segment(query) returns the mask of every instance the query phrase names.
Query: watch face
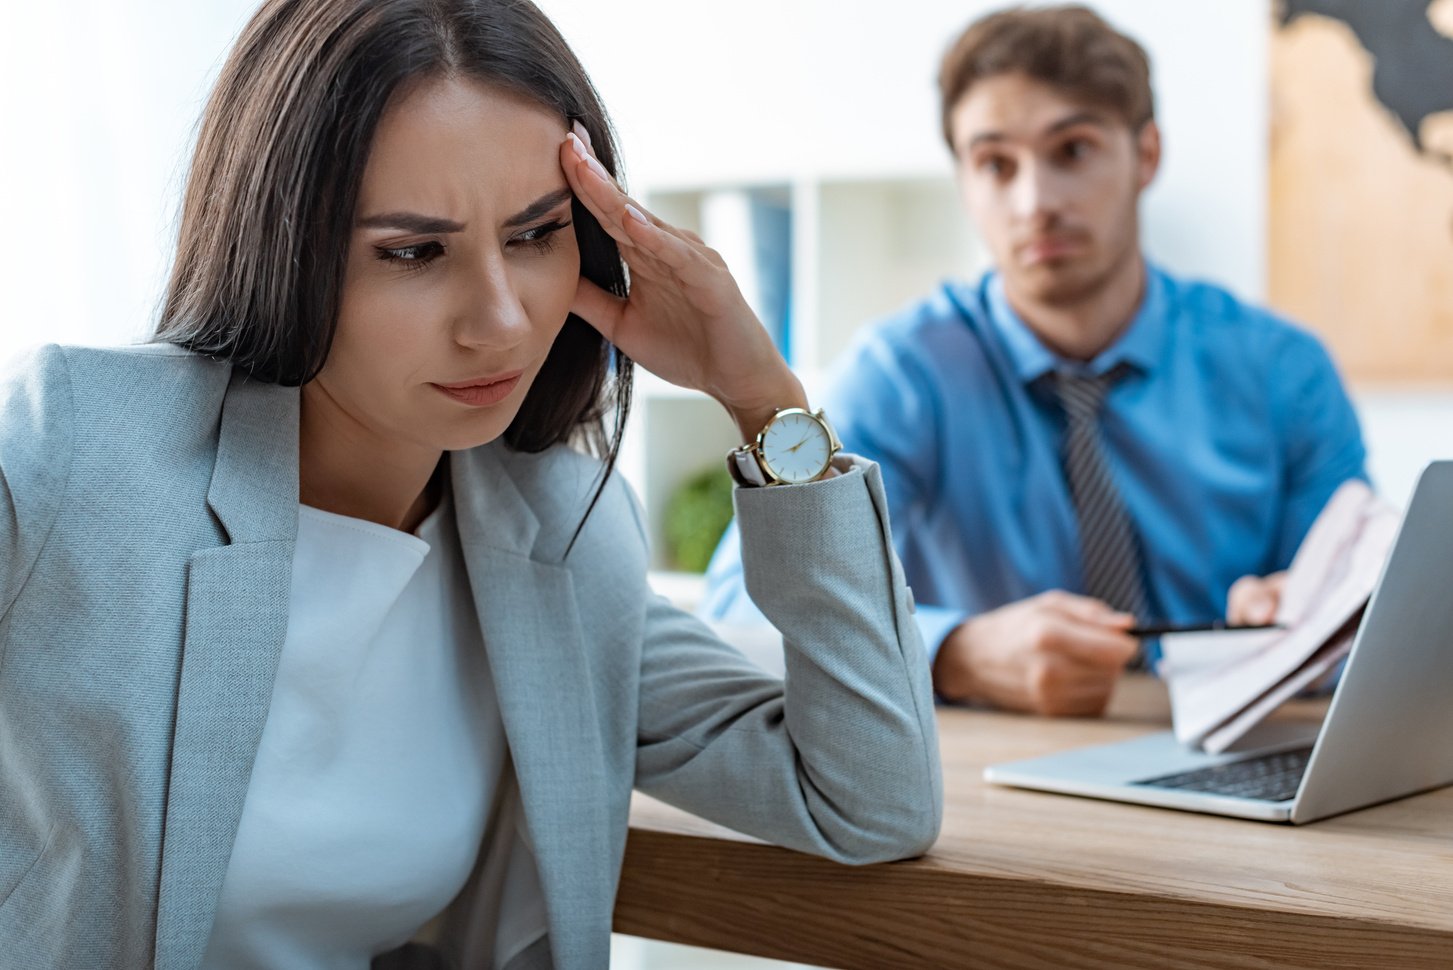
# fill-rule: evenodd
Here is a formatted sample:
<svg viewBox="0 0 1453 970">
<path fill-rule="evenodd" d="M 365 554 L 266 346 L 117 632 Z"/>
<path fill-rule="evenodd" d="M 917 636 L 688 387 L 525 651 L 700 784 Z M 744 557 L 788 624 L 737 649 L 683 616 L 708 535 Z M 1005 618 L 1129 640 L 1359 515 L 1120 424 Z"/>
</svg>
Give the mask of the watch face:
<svg viewBox="0 0 1453 970">
<path fill-rule="evenodd" d="M 807 412 L 789 411 L 780 414 L 770 423 L 762 438 L 761 451 L 763 462 L 778 479 L 790 483 L 800 483 L 814 480 L 824 472 L 831 458 L 831 440 L 824 425 Z"/>
</svg>

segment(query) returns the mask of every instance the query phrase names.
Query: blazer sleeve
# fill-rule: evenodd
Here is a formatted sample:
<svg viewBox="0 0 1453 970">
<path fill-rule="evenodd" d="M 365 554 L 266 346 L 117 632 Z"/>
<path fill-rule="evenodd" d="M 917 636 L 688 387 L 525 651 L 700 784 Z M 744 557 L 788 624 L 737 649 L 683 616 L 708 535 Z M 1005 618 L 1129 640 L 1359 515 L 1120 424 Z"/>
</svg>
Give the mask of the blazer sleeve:
<svg viewBox="0 0 1453 970">
<path fill-rule="evenodd" d="M 880 468 L 886 502 L 896 525 L 892 542 L 901 558 L 908 558 L 909 543 L 924 541 L 928 514 L 938 504 L 944 473 L 940 457 L 951 450 L 944 444 L 942 382 L 921 360 L 922 349 L 872 332 L 861 340 L 836 376 L 824 406 L 847 452 L 870 457 Z M 736 623 L 764 623 L 764 615 L 746 589 L 738 524 L 734 520 L 723 536 L 708 568 L 706 593 L 697 613 L 705 618 Z M 921 604 L 914 618 L 931 661 L 947 636 L 969 616 L 959 608 Z"/>
<path fill-rule="evenodd" d="M 700 621 L 657 598 L 648 603 L 643 647 L 636 785 L 646 793 L 744 833 L 847 863 L 870 863 L 922 854 L 937 837 L 942 813 L 942 784 L 927 658 L 912 613 L 912 600 L 892 546 L 884 487 L 876 464 L 850 458 L 846 474 L 808 485 L 737 489 L 736 500 L 746 584 L 752 597 L 784 637 L 786 681 L 771 678 L 721 641 Z"/>
<path fill-rule="evenodd" d="M 63 505 L 71 468 L 73 446 L 72 393 L 64 351 L 54 344 L 17 360 L 0 379 L 0 617 L 9 612 L 30 574 Z"/>
</svg>

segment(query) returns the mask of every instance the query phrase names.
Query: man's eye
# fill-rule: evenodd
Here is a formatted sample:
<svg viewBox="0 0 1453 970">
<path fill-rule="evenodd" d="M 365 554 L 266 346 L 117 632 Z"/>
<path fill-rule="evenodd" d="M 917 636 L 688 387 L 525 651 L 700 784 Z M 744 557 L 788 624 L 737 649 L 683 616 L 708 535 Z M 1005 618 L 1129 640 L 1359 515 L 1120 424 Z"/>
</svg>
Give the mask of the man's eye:
<svg viewBox="0 0 1453 970">
<path fill-rule="evenodd" d="M 422 268 L 444 253 L 444 247 L 439 242 L 432 241 L 415 245 L 394 248 L 386 247 L 376 247 L 377 258 L 412 269 Z"/>
<path fill-rule="evenodd" d="M 1012 163 L 1007 159 L 1001 156 L 988 156 L 980 161 L 979 168 L 988 174 L 998 177 L 1002 177 L 1012 172 Z"/>
<path fill-rule="evenodd" d="M 1069 159 L 1074 160 L 1080 159 L 1086 156 L 1090 150 L 1090 144 L 1087 140 L 1081 139 L 1074 139 L 1065 143 L 1062 149 L 1064 156 Z"/>
</svg>

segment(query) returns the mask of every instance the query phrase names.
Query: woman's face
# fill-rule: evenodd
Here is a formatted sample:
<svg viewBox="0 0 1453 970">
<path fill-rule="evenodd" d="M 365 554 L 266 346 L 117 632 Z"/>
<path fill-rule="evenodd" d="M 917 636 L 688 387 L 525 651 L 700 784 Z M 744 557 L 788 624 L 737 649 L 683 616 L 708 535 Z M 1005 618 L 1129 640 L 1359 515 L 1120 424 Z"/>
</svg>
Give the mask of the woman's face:
<svg viewBox="0 0 1453 970">
<path fill-rule="evenodd" d="M 530 101 L 475 81 L 439 78 L 402 91 L 382 115 L 363 177 L 350 245 L 336 336 L 324 367 L 306 393 L 346 433 L 363 433 L 432 450 L 463 450 L 495 439 L 510 425 L 569 313 L 579 275 L 579 253 L 571 220 L 571 194 L 559 163 L 559 146 L 567 131 L 562 119 Z"/>
</svg>

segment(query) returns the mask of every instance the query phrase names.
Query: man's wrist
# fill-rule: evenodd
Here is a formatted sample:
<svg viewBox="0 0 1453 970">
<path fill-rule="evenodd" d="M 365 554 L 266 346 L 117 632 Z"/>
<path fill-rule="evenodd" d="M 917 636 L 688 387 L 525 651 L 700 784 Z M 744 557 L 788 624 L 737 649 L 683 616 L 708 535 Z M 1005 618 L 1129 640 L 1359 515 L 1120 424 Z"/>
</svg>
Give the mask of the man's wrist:
<svg viewBox="0 0 1453 970">
<path fill-rule="evenodd" d="M 971 616 L 951 630 L 944 638 L 934 659 L 932 670 L 932 678 L 935 691 L 946 699 L 963 702 L 976 700 L 977 684 L 973 672 L 970 646 L 971 626 L 974 620 Z"/>
</svg>

